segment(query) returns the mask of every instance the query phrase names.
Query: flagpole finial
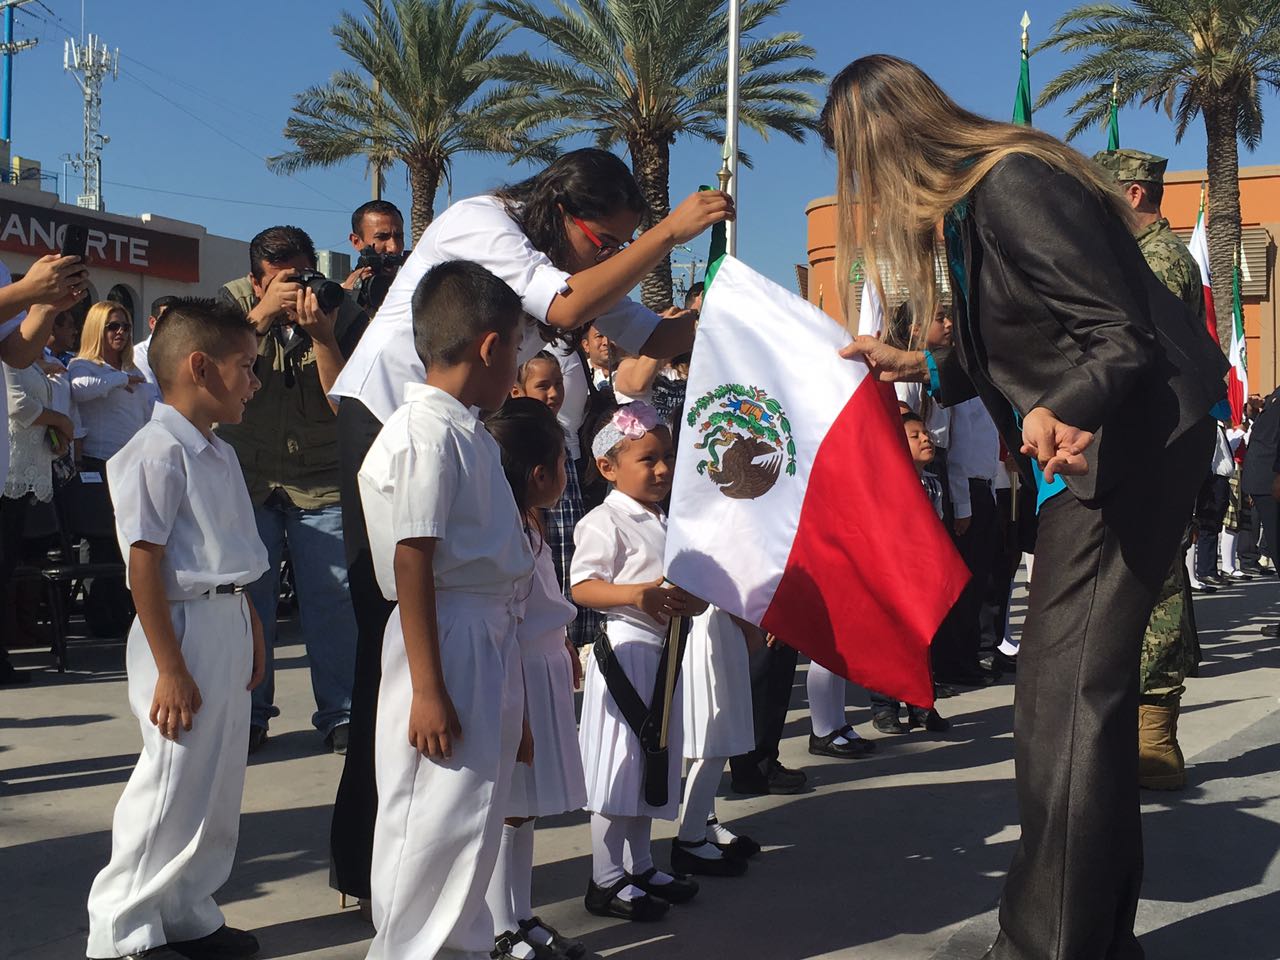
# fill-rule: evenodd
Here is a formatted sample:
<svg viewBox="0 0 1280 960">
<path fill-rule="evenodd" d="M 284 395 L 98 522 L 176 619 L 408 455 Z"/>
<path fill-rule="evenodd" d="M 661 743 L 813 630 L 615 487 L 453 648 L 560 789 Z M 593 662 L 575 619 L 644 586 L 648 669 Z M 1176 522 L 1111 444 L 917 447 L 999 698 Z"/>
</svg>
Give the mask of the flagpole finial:
<svg viewBox="0 0 1280 960">
<path fill-rule="evenodd" d="M 1118 102 L 1118 72 L 1113 80 L 1112 91 L 1112 102 Z"/>
<path fill-rule="evenodd" d="M 727 152 L 723 159 L 721 167 L 717 174 L 718 186 L 721 192 L 728 192 L 732 177 L 729 158 Z"/>
<path fill-rule="evenodd" d="M 1024 10 L 1024 13 L 1020 22 L 1022 30 L 1021 38 L 1021 42 L 1023 53 L 1027 52 L 1029 39 L 1028 29 L 1031 23 L 1031 19 L 1028 11 Z"/>
</svg>

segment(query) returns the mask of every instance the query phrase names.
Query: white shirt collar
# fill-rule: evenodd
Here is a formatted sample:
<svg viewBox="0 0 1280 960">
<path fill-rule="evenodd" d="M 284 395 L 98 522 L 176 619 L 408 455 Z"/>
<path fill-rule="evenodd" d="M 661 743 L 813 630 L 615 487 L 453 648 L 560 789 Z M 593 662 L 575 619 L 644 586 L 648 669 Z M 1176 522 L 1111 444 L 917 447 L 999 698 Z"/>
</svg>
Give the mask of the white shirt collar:
<svg viewBox="0 0 1280 960">
<path fill-rule="evenodd" d="M 656 520 L 662 519 L 662 514 L 659 507 L 657 513 L 648 506 L 623 493 L 615 488 L 609 492 L 605 501 L 610 503 L 621 512 L 636 519 L 650 518 Z"/>
<path fill-rule="evenodd" d="M 173 407 L 163 403 L 157 403 L 151 417 L 162 424 L 192 456 L 197 456 L 211 445 L 211 440 L 184 415 Z"/>
</svg>

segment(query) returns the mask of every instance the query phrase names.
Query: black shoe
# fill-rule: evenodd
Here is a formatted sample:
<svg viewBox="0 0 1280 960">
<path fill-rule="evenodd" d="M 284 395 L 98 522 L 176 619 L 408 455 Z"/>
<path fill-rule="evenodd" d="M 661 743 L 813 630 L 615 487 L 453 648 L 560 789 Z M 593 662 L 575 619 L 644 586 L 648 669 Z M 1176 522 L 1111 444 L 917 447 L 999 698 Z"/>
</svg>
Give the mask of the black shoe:
<svg viewBox="0 0 1280 960">
<path fill-rule="evenodd" d="M 521 956 L 515 953 L 516 948 L 521 945 L 527 946 L 532 952 L 532 960 L 564 960 L 565 954 L 546 945 L 528 939 L 523 931 L 518 932 L 506 931 L 495 938 L 495 945 L 490 954 L 491 960 L 522 960 Z"/>
<path fill-rule="evenodd" d="M 927 711 L 912 711 L 909 718 L 909 728 L 923 727 L 927 732 L 945 732 L 951 729 L 951 722 L 940 715 L 935 708 Z"/>
<path fill-rule="evenodd" d="M 1253 578 L 1258 578 L 1267 575 L 1267 571 L 1259 565 L 1245 563 L 1239 565 L 1239 570 L 1243 573 Z"/>
<path fill-rule="evenodd" d="M 888 735 L 899 735 L 908 733 L 908 728 L 903 725 L 897 714 L 885 712 L 875 715 L 872 722 L 875 729 L 879 732 Z"/>
<path fill-rule="evenodd" d="M 807 776 L 803 771 L 787 768 L 774 758 L 769 764 L 766 774 L 768 785 L 768 793 L 776 795 L 789 795 L 801 792 L 807 783 Z"/>
<path fill-rule="evenodd" d="M 544 946 L 570 960 L 579 960 L 586 955 L 586 946 L 581 942 L 564 937 L 559 931 L 544 922 L 539 917 L 535 916 L 525 920 L 518 921 L 520 930 L 523 940 L 534 948 L 536 955 L 538 948 L 543 945 L 529 936 L 532 931 L 538 929 L 550 937 L 550 941 Z"/>
<path fill-rule="evenodd" d="M 652 878 L 658 872 L 656 867 L 652 867 L 640 875 L 629 875 L 629 882 L 646 893 L 672 904 L 683 904 L 693 899 L 699 891 L 699 884 L 687 876 L 677 875 L 669 882 L 660 884 L 654 883 Z"/>
<path fill-rule="evenodd" d="M 1201 582 L 1198 584 L 1193 584 L 1191 587 L 1193 594 L 1208 595 L 1215 594 L 1218 588 L 1210 583 Z"/>
<path fill-rule="evenodd" d="M 183 960 L 183 955 L 175 951 L 167 945 L 163 945 L 130 954 L 114 960 Z"/>
<path fill-rule="evenodd" d="M 325 742 L 330 752 L 340 755 L 346 755 L 349 742 L 349 723 L 345 722 L 333 728 L 325 738 Z"/>
<path fill-rule="evenodd" d="M 741 876 L 747 872 L 748 866 L 745 858 L 732 857 L 724 853 L 718 846 L 706 840 L 699 842 L 685 842 L 678 839 L 672 840 L 671 863 L 673 875 L 696 875 L 720 877 L 734 877 Z M 716 849 L 719 855 L 712 860 L 689 852 L 705 845 L 710 846 Z"/>
<path fill-rule="evenodd" d="M 809 754 L 839 759 L 851 759 L 864 758 L 875 752 L 875 745 L 870 741 L 860 738 L 854 739 L 847 735 L 853 732 L 851 726 L 847 726 L 824 737 L 819 737 L 811 733 L 809 739 Z M 834 744 L 835 740 L 843 735 L 848 742 L 842 745 Z"/>
<path fill-rule="evenodd" d="M 590 881 L 584 900 L 584 906 L 589 913 L 602 917 L 611 917 L 630 921 L 647 922 L 659 920 L 668 912 L 670 904 L 663 898 L 647 894 L 634 900 L 622 900 L 616 895 L 628 885 L 636 885 L 633 877 L 626 876 L 607 888 L 597 885 L 594 880 Z"/>
<path fill-rule="evenodd" d="M 750 859 L 761 851 L 761 846 L 755 841 L 749 837 L 741 835 L 735 836 L 733 840 L 727 843 L 722 843 L 711 841 L 721 852 L 729 856 L 744 860 Z M 709 828 L 718 826 L 718 819 L 713 816 L 707 822 Z M 798 771 L 790 771 L 794 774 Z"/>
<path fill-rule="evenodd" d="M 1016 673 L 1017 665 L 1017 655 L 1009 656 L 998 649 L 993 655 L 992 662 L 993 668 L 1004 674 L 1012 674 Z"/>
<path fill-rule="evenodd" d="M 953 687 L 940 683 L 935 683 L 934 688 L 935 699 L 945 699 L 957 696 L 960 692 Z"/>
<path fill-rule="evenodd" d="M 251 933 L 224 925 L 217 930 L 205 937 L 193 940 L 172 942 L 169 946 L 177 953 L 189 960 L 234 960 L 255 956 L 260 948 L 257 938 Z"/>
<path fill-rule="evenodd" d="M 31 671 L 20 671 L 13 667 L 11 663 L 5 661 L 0 663 L 0 685 L 20 685 L 29 683 L 31 679 Z"/>
<path fill-rule="evenodd" d="M 1280 624 L 1266 624 L 1261 629 L 1261 634 L 1264 638 L 1275 639 L 1280 639 Z"/>
<path fill-rule="evenodd" d="M 1229 585 L 1229 580 L 1221 571 L 1200 578 L 1203 582 L 1217 586 Z"/>
<path fill-rule="evenodd" d="M 255 725 L 251 725 L 250 728 L 248 742 L 248 754 L 252 755 L 259 751 L 266 743 L 268 739 L 268 728 Z"/>
<path fill-rule="evenodd" d="M 970 668 L 951 671 L 937 675 L 936 678 L 939 683 L 955 687 L 984 687 L 993 684 L 998 677 L 992 672 L 975 665 Z"/>
</svg>

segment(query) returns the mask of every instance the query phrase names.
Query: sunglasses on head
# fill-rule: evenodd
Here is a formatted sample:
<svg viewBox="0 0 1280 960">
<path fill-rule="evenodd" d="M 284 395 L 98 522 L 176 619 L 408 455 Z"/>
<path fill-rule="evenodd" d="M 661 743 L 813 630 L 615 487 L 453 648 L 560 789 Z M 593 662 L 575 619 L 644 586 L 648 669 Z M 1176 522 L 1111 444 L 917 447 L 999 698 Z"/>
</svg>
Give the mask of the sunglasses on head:
<svg viewBox="0 0 1280 960">
<path fill-rule="evenodd" d="M 113 332 L 130 332 L 130 326 L 128 323 L 121 321 L 114 321 L 109 323 L 105 326 L 105 330 L 110 333 Z"/>
<path fill-rule="evenodd" d="M 587 238 L 596 248 L 596 262 L 601 262 L 615 254 L 630 244 L 630 240 L 620 242 L 608 243 L 603 242 L 587 225 L 583 220 L 576 216 L 570 214 L 570 219 L 584 234 Z"/>
</svg>

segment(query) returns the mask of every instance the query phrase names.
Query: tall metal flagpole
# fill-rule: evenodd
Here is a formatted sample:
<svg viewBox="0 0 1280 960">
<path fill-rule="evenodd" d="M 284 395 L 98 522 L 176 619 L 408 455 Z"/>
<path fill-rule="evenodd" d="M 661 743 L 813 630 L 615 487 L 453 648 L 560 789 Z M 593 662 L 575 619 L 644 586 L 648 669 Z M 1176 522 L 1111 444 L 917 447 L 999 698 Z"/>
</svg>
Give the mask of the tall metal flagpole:
<svg viewBox="0 0 1280 960">
<path fill-rule="evenodd" d="M 727 191 L 737 203 L 738 169 L 738 130 L 740 63 L 740 0 L 729 0 L 728 21 L 728 46 L 726 104 L 726 123 L 721 188 L 726 189 L 724 181 L 727 173 Z M 737 222 L 729 221 L 726 225 L 726 252 L 731 256 L 736 256 Z"/>
</svg>

